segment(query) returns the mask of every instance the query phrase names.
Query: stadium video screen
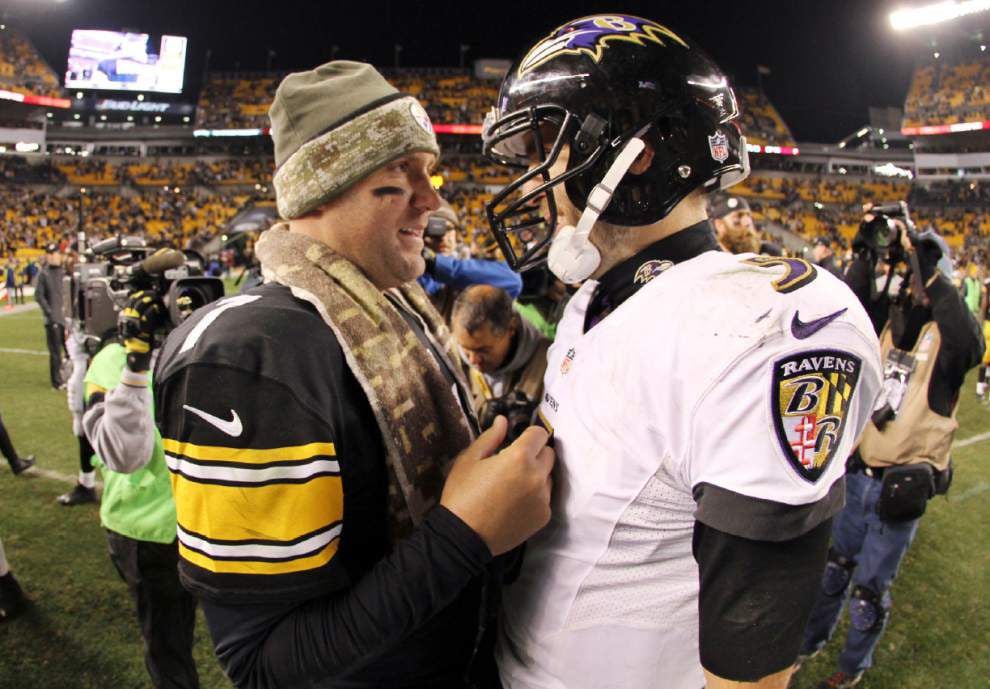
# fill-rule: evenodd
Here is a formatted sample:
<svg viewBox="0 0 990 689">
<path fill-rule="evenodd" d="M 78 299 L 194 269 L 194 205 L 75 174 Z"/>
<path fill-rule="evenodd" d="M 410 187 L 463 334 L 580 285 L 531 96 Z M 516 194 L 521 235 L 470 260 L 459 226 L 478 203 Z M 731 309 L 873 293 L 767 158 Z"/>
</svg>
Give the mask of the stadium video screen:
<svg viewBox="0 0 990 689">
<path fill-rule="evenodd" d="M 129 33 L 100 30 L 74 30 L 72 34 L 64 87 L 72 89 L 93 89 L 171 93 L 182 93 L 187 37 L 162 35 L 157 45 L 149 34 Z"/>
</svg>

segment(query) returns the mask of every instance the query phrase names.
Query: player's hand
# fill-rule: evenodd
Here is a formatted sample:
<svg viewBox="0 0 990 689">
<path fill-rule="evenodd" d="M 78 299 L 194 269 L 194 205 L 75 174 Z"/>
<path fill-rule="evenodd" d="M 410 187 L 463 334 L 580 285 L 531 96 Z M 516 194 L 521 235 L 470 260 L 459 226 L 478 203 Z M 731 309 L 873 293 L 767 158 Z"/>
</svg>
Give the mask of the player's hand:
<svg viewBox="0 0 990 689">
<path fill-rule="evenodd" d="M 513 443 L 497 454 L 493 454 L 502 442 L 507 430 L 507 420 L 499 415 L 490 427 L 457 457 L 446 481 L 440 502 L 474 530 L 485 542 L 492 554 L 497 556 L 518 546 L 548 523 L 550 518 L 551 470 L 555 460 L 553 450 L 546 446 L 548 435 L 542 427 L 530 427 Z"/>
<path fill-rule="evenodd" d="M 142 372 L 149 370 L 155 331 L 164 325 L 167 317 L 165 307 L 160 298 L 152 292 L 142 290 L 135 292 L 129 296 L 127 304 L 120 314 L 118 321 L 118 331 L 127 353 L 127 366 L 131 371 Z"/>
</svg>

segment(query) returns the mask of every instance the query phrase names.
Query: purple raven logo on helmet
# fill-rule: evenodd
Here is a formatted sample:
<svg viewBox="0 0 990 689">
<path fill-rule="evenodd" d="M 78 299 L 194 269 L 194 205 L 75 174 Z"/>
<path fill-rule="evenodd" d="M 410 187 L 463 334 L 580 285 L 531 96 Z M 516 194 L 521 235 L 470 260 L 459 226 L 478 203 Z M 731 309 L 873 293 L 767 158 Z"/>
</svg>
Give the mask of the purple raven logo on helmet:
<svg viewBox="0 0 990 689">
<path fill-rule="evenodd" d="M 597 63 L 600 59 L 611 41 L 627 41 L 643 47 L 646 41 L 666 47 L 666 38 L 688 49 L 687 43 L 667 28 L 652 21 L 629 15 L 597 15 L 574 20 L 558 28 L 532 48 L 521 61 L 518 70 L 519 77 L 555 58 L 565 54 L 576 55 L 584 54 Z"/>
</svg>

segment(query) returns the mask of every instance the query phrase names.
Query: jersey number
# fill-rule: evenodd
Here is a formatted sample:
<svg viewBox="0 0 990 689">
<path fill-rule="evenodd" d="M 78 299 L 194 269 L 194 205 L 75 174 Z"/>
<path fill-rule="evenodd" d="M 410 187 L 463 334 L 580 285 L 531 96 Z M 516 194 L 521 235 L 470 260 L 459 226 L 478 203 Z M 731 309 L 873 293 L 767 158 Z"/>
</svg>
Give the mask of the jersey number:
<svg viewBox="0 0 990 689">
<path fill-rule="evenodd" d="M 745 264 L 765 268 L 781 266 L 785 267 L 785 274 L 771 282 L 774 290 L 781 293 L 790 293 L 812 282 L 817 276 L 817 269 L 810 263 L 802 259 L 767 256 L 758 256 L 741 261 Z"/>
</svg>

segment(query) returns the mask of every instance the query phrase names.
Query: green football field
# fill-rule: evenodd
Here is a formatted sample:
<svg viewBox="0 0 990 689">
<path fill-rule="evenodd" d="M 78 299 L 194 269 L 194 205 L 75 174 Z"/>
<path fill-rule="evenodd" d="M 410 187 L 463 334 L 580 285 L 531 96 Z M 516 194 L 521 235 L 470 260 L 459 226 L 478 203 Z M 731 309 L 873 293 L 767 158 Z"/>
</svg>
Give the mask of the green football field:
<svg viewBox="0 0 990 689">
<path fill-rule="evenodd" d="M 126 589 L 109 562 L 96 506 L 60 507 L 54 497 L 71 488 L 79 463 L 64 393 L 49 389 L 43 326 L 38 309 L 0 316 L 0 413 L 20 454 L 37 454 L 39 471 L 13 478 L 5 463 L 0 463 L 0 535 L 12 567 L 34 605 L 25 615 L 0 625 L 0 689 L 67 688 L 138 688 L 150 685 L 143 663 L 141 640 Z M 950 495 L 933 499 L 893 590 L 894 606 L 891 622 L 876 654 L 876 664 L 859 685 L 867 689 L 974 689 L 990 686 L 990 479 L 990 411 L 974 399 L 972 382 L 967 383 L 959 412 L 960 427 L 955 451 L 956 477 Z M 229 687 L 216 661 L 201 616 L 197 632 L 196 656 L 203 688 Z M 837 643 L 833 643 L 823 655 L 808 663 L 791 685 L 799 689 L 809 689 L 833 670 Z"/>
</svg>

